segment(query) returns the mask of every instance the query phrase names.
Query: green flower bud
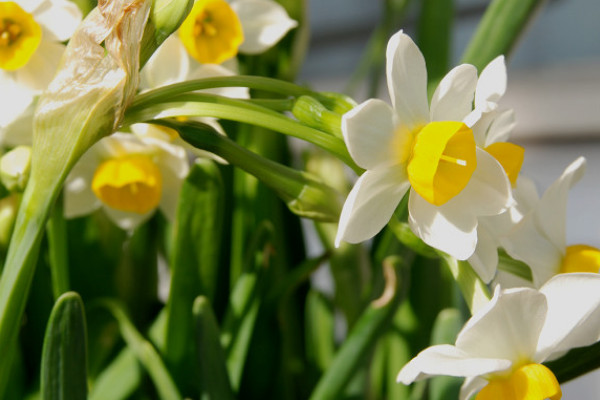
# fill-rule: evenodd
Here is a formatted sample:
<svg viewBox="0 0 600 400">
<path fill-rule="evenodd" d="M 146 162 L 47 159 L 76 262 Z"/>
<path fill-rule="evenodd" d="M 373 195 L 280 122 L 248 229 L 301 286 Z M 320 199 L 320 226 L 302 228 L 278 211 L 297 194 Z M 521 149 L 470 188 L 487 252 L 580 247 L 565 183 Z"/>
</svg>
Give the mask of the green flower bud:
<svg viewBox="0 0 600 400">
<path fill-rule="evenodd" d="M 25 187 L 29 177 L 31 162 L 31 148 L 28 146 L 19 146 L 4 154 L 0 160 L 0 179 L 8 191 L 22 191 Z"/>
<path fill-rule="evenodd" d="M 300 96 L 295 103 L 292 110 L 293 115 L 300 121 L 313 128 L 318 129 L 331 134 L 342 139 L 341 122 L 342 115 L 329 110 L 315 98 L 308 96 Z"/>
</svg>

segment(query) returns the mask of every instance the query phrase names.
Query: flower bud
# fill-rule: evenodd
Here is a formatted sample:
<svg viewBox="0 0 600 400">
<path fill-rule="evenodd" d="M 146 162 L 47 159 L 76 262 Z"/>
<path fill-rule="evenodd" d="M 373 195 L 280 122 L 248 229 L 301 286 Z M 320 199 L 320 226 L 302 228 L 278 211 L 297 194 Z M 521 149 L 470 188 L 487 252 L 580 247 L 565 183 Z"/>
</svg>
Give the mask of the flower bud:
<svg viewBox="0 0 600 400">
<path fill-rule="evenodd" d="M 0 160 L 0 179 L 7 190 L 11 192 L 16 191 L 22 191 L 25 187 L 29 177 L 31 162 L 31 148 L 28 146 L 19 146 L 4 154 Z"/>
</svg>

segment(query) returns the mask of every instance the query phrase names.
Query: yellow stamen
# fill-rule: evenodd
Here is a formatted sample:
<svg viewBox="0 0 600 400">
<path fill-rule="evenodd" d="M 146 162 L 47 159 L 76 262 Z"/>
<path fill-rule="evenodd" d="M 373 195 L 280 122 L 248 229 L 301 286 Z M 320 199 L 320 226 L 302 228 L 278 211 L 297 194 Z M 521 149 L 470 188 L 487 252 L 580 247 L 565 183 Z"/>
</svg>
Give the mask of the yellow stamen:
<svg viewBox="0 0 600 400">
<path fill-rule="evenodd" d="M 573 245 L 567 247 L 566 252 L 561 264 L 560 273 L 588 272 L 592 273 L 596 273 L 600 272 L 600 250 L 594 247 L 586 245 Z"/>
<path fill-rule="evenodd" d="M 12 71 L 20 68 L 27 64 L 37 49 L 41 41 L 42 31 L 40 25 L 34 20 L 33 16 L 22 9 L 19 5 L 11 1 L 6 2 L 0 2 L 0 68 L 6 70 Z"/>
<path fill-rule="evenodd" d="M 543 400 L 547 399 L 554 400 L 561 400 L 562 394 L 558 381 L 552 372 L 546 366 L 539 364 L 528 364 L 522 366 L 514 371 L 509 377 L 493 378 L 478 394 L 475 400 Z"/>
<path fill-rule="evenodd" d="M 524 148 L 515 144 L 507 142 L 500 142 L 494 143 L 484 149 L 495 158 L 501 165 L 505 171 L 513 188 L 516 186 L 518 176 L 522 166 L 524 158 Z"/>
<path fill-rule="evenodd" d="M 143 155 L 133 155 L 125 157 L 107 160 L 100 164 L 95 173 L 92 182 L 92 190 L 102 202 L 112 208 L 122 211 L 144 214 L 156 208 L 160 201 L 162 190 L 162 177 L 159 169 L 149 156 Z"/>
<path fill-rule="evenodd" d="M 238 49 L 244 39 L 241 24 L 237 15 L 225 0 L 197 0 L 190 13 L 179 29 L 179 37 L 190 55 L 201 63 L 211 63 L 218 64 L 237 55 Z"/>
<path fill-rule="evenodd" d="M 442 205 L 462 191 L 469 181 L 476 167 L 476 147 L 472 130 L 462 122 L 447 121 L 443 122 L 431 122 L 421 129 L 416 135 L 412 144 L 412 154 L 408 162 L 407 171 L 411 186 L 427 201 L 437 206 Z"/>
</svg>

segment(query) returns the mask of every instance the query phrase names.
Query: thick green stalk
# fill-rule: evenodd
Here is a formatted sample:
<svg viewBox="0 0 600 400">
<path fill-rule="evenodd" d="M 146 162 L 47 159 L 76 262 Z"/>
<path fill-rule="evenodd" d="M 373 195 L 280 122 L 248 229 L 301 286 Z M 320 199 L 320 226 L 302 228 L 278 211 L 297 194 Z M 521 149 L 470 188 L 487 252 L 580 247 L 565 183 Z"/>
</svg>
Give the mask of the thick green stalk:
<svg viewBox="0 0 600 400">
<path fill-rule="evenodd" d="M 514 48 L 519 38 L 535 15 L 537 10 L 543 5 L 544 0 L 493 0 L 488 7 L 462 58 L 462 62 L 475 65 L 481 71 L 488 63 L 500 54 L 509 55 Z"/>
<path fill-rule="evenodd" d="M 66 222 L 63 213 L 62 202 L 59 200 L 53 208 L 47 224 L 47 234 L 49 253 L 49 261 L 52 279 L 52 283 L 54 298 L 57 299 L 64 293 L 68 291 L 70 286 L 69 277 L 67 239 Z"/>
</svg>

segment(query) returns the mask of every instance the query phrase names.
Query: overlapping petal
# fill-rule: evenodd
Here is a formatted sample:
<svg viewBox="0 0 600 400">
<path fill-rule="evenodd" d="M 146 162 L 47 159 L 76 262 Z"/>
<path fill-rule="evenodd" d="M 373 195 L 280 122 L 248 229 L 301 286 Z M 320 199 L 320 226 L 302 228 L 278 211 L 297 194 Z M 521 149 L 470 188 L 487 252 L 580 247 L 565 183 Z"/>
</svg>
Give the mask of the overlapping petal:
<svg viewBox="0 0 600 400">
<path fill-rule="evenodd" d="M 403 168 L 393 167 L 383 168 L 366 171 L 357 181 L 347 198 L 340 217 L 338 230 L 335 242 L 337 247 L 342 240 L 351 243 L 357 243 L 369 239 L 382 229 L 389 220 L 400 201 L 410 186 L 408 179 Z"/>
<path fill-rule="evenodd" d="M 431 101 L 430 118 L 431 121 L 462 121 L 464 117 L 470 113 L 472 109 L 475 90 L 477 83 L 477 70 L 473 65 L 467 64 L 462 64 L 451 70 L 441 81 L 435 91 Z"/>
</svg>

